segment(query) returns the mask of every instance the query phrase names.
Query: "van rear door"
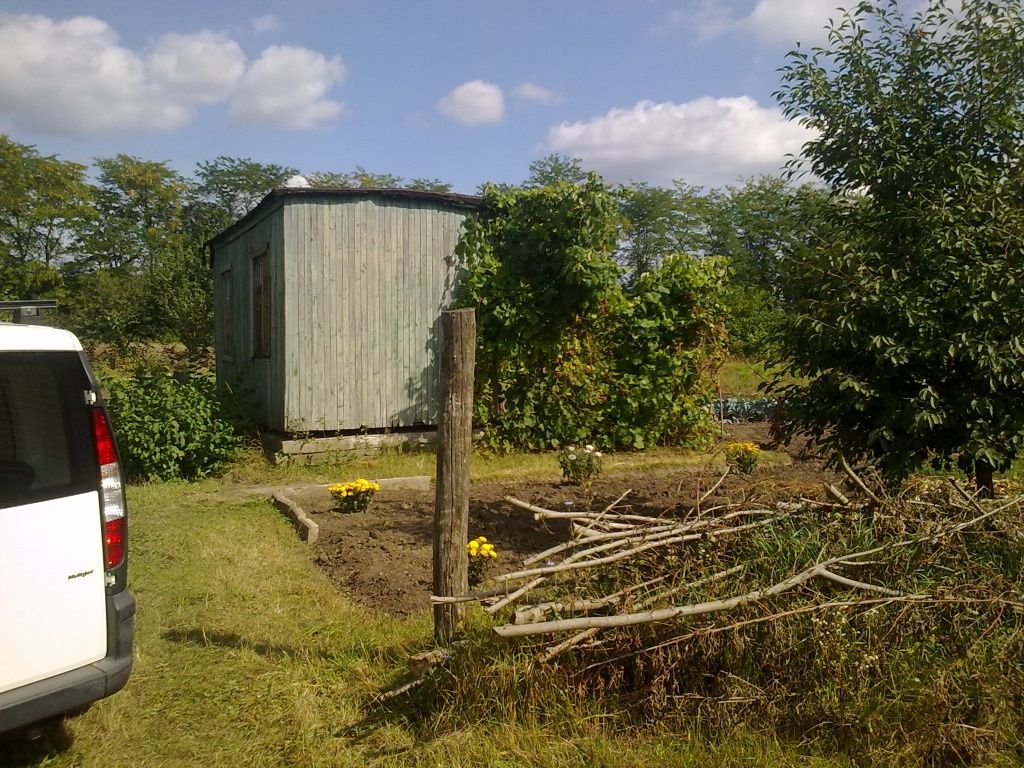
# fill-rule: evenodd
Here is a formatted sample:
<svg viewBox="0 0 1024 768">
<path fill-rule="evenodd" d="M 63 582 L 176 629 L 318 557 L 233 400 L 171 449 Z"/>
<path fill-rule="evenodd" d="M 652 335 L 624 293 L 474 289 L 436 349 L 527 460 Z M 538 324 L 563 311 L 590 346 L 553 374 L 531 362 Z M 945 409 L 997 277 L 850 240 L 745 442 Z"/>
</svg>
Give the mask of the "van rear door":
<svg viewBox="0 0 1024 768">
<path fill-rule="evenodd" d="M 98 488 L 99 472 L 92 440 L 90 382 L 78 351 L 0 351 L 0 693 L 103 659 L 107 651 L 103 527 Z"/>
</svg>

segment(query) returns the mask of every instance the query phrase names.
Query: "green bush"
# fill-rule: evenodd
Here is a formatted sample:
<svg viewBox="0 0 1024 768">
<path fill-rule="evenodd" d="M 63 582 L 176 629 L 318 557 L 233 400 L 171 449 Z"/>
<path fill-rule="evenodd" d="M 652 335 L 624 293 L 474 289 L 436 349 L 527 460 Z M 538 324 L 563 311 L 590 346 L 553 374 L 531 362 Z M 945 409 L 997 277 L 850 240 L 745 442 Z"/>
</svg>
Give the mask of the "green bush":
<svg viewBox="0 0 1024 768">
<path fill-rule="evenodd" d="M 726 327 L 729 337 L 730 352 L 734 355 L 762 360 L 770 358 L 775 351 L 778 332 L 786 319 L 780 301 L 768 291 L 761 287 L 749 284 L 731 283 L 725 289 L 723 300 L 727 308 Z"/>
<path fill-rule="evenodd" d="M 562 471 L 564 480 L 572 484 L 586 487 L 602 473 L 602 453 L 595 450 L 593 445 L 588 444 L 579 449 L 572 445 L 561 450 L 558 455 L 559 466 Z"/>
<path fill-rule="evenodd" d="M 123 466 L 128 477 L 134 479 L 194 479 L 217 473 L 234 455 L 241 442 L 224 414 L 217 392 L 216 379 L 212 371 L 201 369 L 176 374 L 166 369 L 143 367 L 128 375 L 113 373 L 103 379 L 109 391 L 107 403 L 112 415 L 120 449 Z"/>
<path fill-rule="evenodd" d="M 724 336 L 721 288 L 725 278 L 725 262 L 676 254 L 666 257 L 658 268 L 639 276 L 626 292 L 612 255 L 617 245 L 619 216 L 613 197 L 596 176 L 581 184 L 561 183 L 537 189 L 504 190 L 488 186 L 484 208 L 468 221 L 458 249 L 467 266 L 459 303 L 477 309 L 478 345 L 476 362 L 475 421 L 484 428 L 484 441 L 493 447 L 539 449 L 593 441 L 620 448 L 641 449 L 659 442 L 679 442 L 695 438 L 706 416 L 707 374 L 720 359 Z"/>
</svg>

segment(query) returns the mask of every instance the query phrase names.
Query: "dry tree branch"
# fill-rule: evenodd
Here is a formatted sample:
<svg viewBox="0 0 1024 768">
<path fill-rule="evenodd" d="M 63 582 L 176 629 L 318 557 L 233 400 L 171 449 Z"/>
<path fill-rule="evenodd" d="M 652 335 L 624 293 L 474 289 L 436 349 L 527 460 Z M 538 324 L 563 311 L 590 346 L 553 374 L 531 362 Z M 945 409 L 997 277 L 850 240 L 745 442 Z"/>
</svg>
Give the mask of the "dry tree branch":
<svg viewBox="0 0 1024 768">
<path fill-rule="evenodd" d="M 544 617 L 547 613 L 563 611 L 583 612 L 602 608 L 612 604 L 620 598 L 632 593 L 652 586 L 666 580 L 669 575 L 663 575 L 643 582 L 626 587 L 608 595 L 597 598 L 563 601 L 546 601 L 518 609 L 513 616 L 513 623 L 532 623 Z"/>
<path fill-rule="evenodd" d="M 506 625 L 493 628 L 503 638 L 564 631 L 576 631 L 593 628 L 610 628 L 665 621 L 676 618 L 730 610 L 742 605 L 787 592 L 816 578 L 824 578 L 840 582 L 848 586 L 875 591 L 884 591 L 892 597 L 903 597 L 897 593 L 893 596 L 887 588 L 846 579 L 835 574 L 829 569 L 833 566 L 862 560 L 867 556 L 948 536 L 989 517 L 999 511 L 1019 503 L 1019 498 L 1003 506 L 984 513 L 941 532 L 927 536 L 909 539 L 831 558 L 817 563 L 769 587 L 762 588 L 729 598 L 662 609 L 599 617 L 583 617 L 518 625 Z M 620 559 L 625 553 L 619 553 L 603 560 Z M 736 526 L 732 531 L 748 526 Z"/>
<path fill-rule="evenodd" d="M 484 609 L 487 613 L 492 614 L 516 600 L 545 581 L 545 577 L 541 577 L 533 580 Z"/>
<path fill-rule="evenodd" d="M 637 529 L 633 527 L 629 530 L 622 530 L 595 534 L 582 539 L 574 539 L 555 546 L 536 554 L 523 559 L 523 565 L 530 565 L 565 551 L 592 544 L 596 542 L 633 537 L 637 536 Z M 673 524 L 665 524 L 667 525 L 652 526 L 642 530 L 650 534 L 676 530 L 677 525 Z"/>
<path fill-rule="evenodd" d="M 633 548 L 590 560 L 577 560 L 579 556 L 609 549 L 611 545 L 604 545 L 576 554 L 559 564 L 524 570 L 501 575 L 496 578 L 502 581 L 549 575 L 556 573 L 609 564 L 652 549 L 707 537 L 713 539 L 727 534 L 731 534 L 763 526 L 777 521 L 786 515 L 780 515 L 756 522 L 697 533 L 677 535 L 673 532 L 668 532 L 673 535 L 659 534 L 646 538 L 641 534 L 637 538 L 645 542 Z"/>
<path fill-rule="evenodd" d="M 872 492 L 858 475 L 854 471 L 850 466 L 843 455 L 839 453 L 839 460 L 842 468 L 845 473 L 854 483 L 871 501 L 876 506 L 882 506 L 881 500 Z"/>
<path fill-rule="evenodd" d="M 594 520 L 595 523 L 600 523 L 602 519 L 624 499 L 628 495 L 632 492 L 632 489 L 628 489 L 623 493 L 617 499 L 607 506 Z"/>
<path fill-rule="evenodd" d="M 590 628 L 582 631 L 553 646 L 548 647 L 540 658 L 540 663 L 547 663 L 568 650 L 595 636 L 600 632 L 600 628 Z"/>
<path fill-rule="evenodd" d="M 666 592 L 652 596 L 640 602 L 640 606 L 645 607 L 666 597 L 688 589 L 694 588 L 712 581 L 718 581 L 743 570 L 745 566 L 741 564 L 676 587 Z M 601 627 L 591 627 L 557 644 L 546 649 L 541 658 L 542 663 L 549 662 L 565 651 L 576 646 L 599 633 Z"/>
<path fill-rule="evenodd" d="M 856 600 L 845 600 L 816 603 L 723 625 L 703 627 L 682 635 L 675 636 L 654 645 L 597 661 L 583 668 L 584 671 L 631 658 L 682 643 L 688 640 L 740 629 L 745 626 L 768 622 L 806 613 L 832 608 L 878 606 L 900 603 L 930 605 L 935 604 L 962 604 L 966 605 L 985 604 L 990 605 L 995 604 L 1024 609 L 1024 603 L 1000 598 L 943 598 L 926 595 L 907 595 L 898 597 L 867 598 Z"/>
<path fill-rule="evenodd" d="M 495 627 L 494 631 L 501 637 L 513 637 L 554 632 L 595 628 L 612 628 L 664 621 L 685 616 L 692 616 L 727 610 L 791 590 L 820 575 L 825 566 L 817 564 L 770 587 L 759 589 L 729 598 L 662 609 L 610 616 L 573 618 L 522 625 L 507 625 Z"/>
<path fill-rule="evenodd" d="M 524 559 L 522 565 L 530 565 L 570 549 L 588 546 L 596 542 L 620 539 L 641 540 L 645 538 L 652 539 L 658 534 L 683 533 L 709 527 L 740 516 L 768 515 L 773 516 L 780 513 L 769 510 L 752 509 L 735 511 L 714 519 L 702 518 L 685 522 L 654 525 L 642 528 L 632 525 L 626 530 L 598 533 L 582 539 L 574 539 L 555 546 Z"/>
<path fill-rule="evenodd" d="M 478 602 L 494 598 L 499 598 L 509 594 L 509 588 L 507 584 L 489 589 L 456 596 L 442 596 L 430 595 L 430 602 L 432 605 L 441 604 L 448 604 L 470 602 Z"/>
<path fill-rule="evenodd" d="M 823 486 L 826 492 L 834 499 L 838 502 L 840 507 L 845 508 L 850 505 L 849 499 L 835 486 L 829 483 L 824 483 Z"/>
<path fill-rule="evenodd" d="M 511 496 L 505 496 L 504 500 L 509 503 L 533 513 L 536 520 L 551 519 L 574 519 L 586 517 L 586 513 L 568 512 L 555 511 L 534 505 Z M 602 514 L 605 520 L 620 522 L 663 523 L 664 519 L 655 517 L 626 514 Z"/>
<path fill-rule="evenodd" d="M 725 471 L 717 481 L 703 494 L 698 498 L 694 508 L 699 515 L 701 504 L 715 492 L 721 485 L 730 472 L 731 467 L 727 464 Z"/>
<path fill-rule="evenodd" d="M 823 577 L 845 586 L 868 591 L 872 591 L 895 597 L 902 597 L 901 593 L 885 587 L 843 577 L 825 568 L 820 574 Z M 863 563 L 857 563 L 857 565 L 863 565 Z"/>
</svg>

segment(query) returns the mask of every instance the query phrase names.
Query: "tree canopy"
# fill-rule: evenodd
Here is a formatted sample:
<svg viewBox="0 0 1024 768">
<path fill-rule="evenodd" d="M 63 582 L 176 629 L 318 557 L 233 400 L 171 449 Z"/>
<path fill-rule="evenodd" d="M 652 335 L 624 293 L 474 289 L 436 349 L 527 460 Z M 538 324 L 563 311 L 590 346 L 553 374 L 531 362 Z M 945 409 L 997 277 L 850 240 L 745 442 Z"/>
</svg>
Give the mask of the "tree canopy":
<svg viewBox="0 0 1024 768">
<path fill-rule="evenodd" d="M 1024 50 L 1024 10 L 1021 0 L 964 0 L 960 10 L 938 0 L 910 19 L 902 15 L 895 0 L 861 3 L 833 24 L 825 47 L 790 52 L 778 97 L 785 112 L 817 132 L 792 167 L 794 173 L 809 172 L 826 184 L 832 195 L 820 218 L 812 247 L 783 260 L 783 280 L 792 309 L 781 342 L 785 374 L 807 382 L 776 387 L 785 397 L 789 434 L 803 429 L 846 455 L 874 459 L 893 480 L 929 461 L 957 460 L 976 469 L 980 486 L 990 487 L 992 468 L 1005 468 L 1024 444 Z"/>
</svg>

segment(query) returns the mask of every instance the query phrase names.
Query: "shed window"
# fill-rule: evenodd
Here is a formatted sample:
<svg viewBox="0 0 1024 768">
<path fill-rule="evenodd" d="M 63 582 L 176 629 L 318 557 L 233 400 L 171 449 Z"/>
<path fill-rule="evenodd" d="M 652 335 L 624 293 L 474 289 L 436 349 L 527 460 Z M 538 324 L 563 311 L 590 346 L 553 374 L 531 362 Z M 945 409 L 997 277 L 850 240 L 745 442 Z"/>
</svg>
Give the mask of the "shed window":
<svg viewBox="0 0 1024 768">
<path fill-rule="evenodd" d="M 224 359 L 231 360 L 234 355 L 234 344 L 232 286 L 232 272 L 229 268 L 222 271 L 220 277 L 220 288 L 221 340 L 221 355 Z"/>
<path fill-rule="evenodd" d="M 270 357 L 271 341 L 271 285 L 269 251 L 265 248 L 253 258 L 252 268 L 253 334 L 253 357 L 260 358 Z"/>
</svg>

